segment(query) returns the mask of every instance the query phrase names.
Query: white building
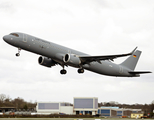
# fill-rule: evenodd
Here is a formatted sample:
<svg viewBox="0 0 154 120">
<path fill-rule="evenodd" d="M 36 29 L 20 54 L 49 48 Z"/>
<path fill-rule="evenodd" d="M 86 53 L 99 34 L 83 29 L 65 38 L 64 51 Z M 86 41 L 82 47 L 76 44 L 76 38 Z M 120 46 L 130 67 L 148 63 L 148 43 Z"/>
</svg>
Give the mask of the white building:
<svg viewBox="0 0 154 120">
<path fill-rule="evenodd" d="M 131 113 L 140 113 L 143 111 L 140 109 L 126 109 L 128 108 L 124 109 L 126 108 L 112 107 L 106 107 L 102 106 L 104 107 L 98 108 L 98 114 L 102 116 L 111 117 L 115 117 L 119 116 L 120 117 L 125 116 L 130 117 L 131 115 Z"/>
<path fill-rule="evenodd" d="M 120 117 L 125 116 L 130 117 L 131 115 L 131 113 L 142 113 L 142 110 L 140 109 L 127 109 L 116 107 L 104 107 L 98 108 L 98 98 L 94 97 L 74 97 L 73 102 L 73 106 L 70 105 L 70 103 L 60 102 L 38 102 L 36 108 L 37 113 L 40 114 L 58 114 L 79 115 L 77 114 L 84 115 L 94 115 L 98 114 L 102 116 L 111 117 Z"/>
<path fill-rule="evenodd" d="M 69 115 L 73 114 L 73 106 L 70 106 L 70 103 L 58 102 L 38 102 L 36 108 L 37 113 L 43 113 L 48 114 L 46 113 L 51 114 L 69 114 Z"/>
<path fill-rule="evenodd" d="M 86 115 L 84 114 L 96 115 L 98 110 L 98 98 L 94 97 L 74 97 L 74 114 L 81 114 Z"/>
</svg>

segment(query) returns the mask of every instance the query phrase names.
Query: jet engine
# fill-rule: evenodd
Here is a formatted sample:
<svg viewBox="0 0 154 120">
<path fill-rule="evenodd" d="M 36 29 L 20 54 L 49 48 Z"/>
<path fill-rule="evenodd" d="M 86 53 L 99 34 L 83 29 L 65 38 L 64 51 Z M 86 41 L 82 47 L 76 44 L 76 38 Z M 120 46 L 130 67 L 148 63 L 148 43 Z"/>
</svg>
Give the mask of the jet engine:
<svg viewBox="0 0 154 120">
<path fill-rule="evenodd" d="M 46 57 L 40 56 L 38 59 L 38 63 L 41 65 L 48 67 L 55 66 L 56 62 L 51 59 Z"/>
<path fill-rule="evenodd" d="M 81 60 L 80 59 L 77 55 L 73 54 L 66 54 L 63 59 L 64 62 L 67 63 L 78 65 L 80 65 L 81 64 Z"/>
</svg>

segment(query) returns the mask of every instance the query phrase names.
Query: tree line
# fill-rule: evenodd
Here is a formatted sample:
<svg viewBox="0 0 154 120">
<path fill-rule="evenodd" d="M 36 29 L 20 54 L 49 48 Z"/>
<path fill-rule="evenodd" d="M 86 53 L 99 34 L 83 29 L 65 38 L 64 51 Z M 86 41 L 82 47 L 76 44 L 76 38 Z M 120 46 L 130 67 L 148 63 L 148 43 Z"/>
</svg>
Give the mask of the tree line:
<svg viewBox="0 0 154 120">
<path fill-rule="evenodd" d="M 3 107 L 13 107 L 18 110 L 24 110 L 22 109 L 27 110 L 34 110 L 35 107 L 36 109 L 36 103 L 28 102 L 27 102 L 23 99 L 19 97 L 14 99 L 12 99 L 8 96 L 7 96 L 4 94 L 0 94 L 0 108 Z"/>
<path fill-rule="evenodd" d="M 12 99 L 8 96 L 7 96 L 4 94 L 0 94 L 0 107 L 13 107 L 19 110 L 19 109 L 24 110 L 22 109 L 27 110 L 34 110 L 32 109 L 36 108 L 36 104 L 38 103 L 27 102 L 23 99 L 19 97 L 14 99 Z M 105 106 L 124 108 L 138 109 L 142 109 L 142 110 L 146 116 L 147 115 L 149 114 L 153 115 L 154 109 L 154 100 L 150 103 L 152 104 L 130 104 L 132 105 L 128 104 L 121 104 L 117 102 L 113 101 L 108 102 L 104 102 L 98 103 L 98 107 Z"/>
</svg>

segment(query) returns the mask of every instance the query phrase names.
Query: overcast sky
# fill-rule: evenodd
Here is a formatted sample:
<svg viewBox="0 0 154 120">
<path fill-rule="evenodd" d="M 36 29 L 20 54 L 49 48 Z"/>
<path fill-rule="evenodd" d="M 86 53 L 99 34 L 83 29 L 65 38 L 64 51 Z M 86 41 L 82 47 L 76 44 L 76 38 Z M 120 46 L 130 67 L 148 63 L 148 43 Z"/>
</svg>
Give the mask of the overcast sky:
<svg viewBox="0 0 154 120">
<path fill-rule="evenodd" d="M 5 94 L 10 96 L 10 98 L 15 98 L 20 97 L 28 101 L 36 101 L 69 102 L 73 103 L 73 97 L 98 97 L 98 102 L 104 102 L 115 101 L 121 103 L 136 104 L 134 103 L 149 104 L 154 100 L 154 73 L 141 75 L 141 77 L 135 78 L 131 78 L 123 77 L 123 78 L 100 75 L 86 70 L 84 74 L 78 74 L 76 68 L 68 67 L 66 76 L 60 74 L 61 66 L 55 66 L 51 68 L 44 67 L 38 64 L 38 55 L 22 50 L 20 57 L 16 57 L 17 50 L 18 49 L 4 42 L 2 38 L 3 36 L 12 32 L 22 32 L 74 49 L 92 55 L 104 55 L 126 53 L 130 52 L 138 45 L 138 50 L 142 50 L 142 54 L 135 70 L 145 70 L 154 71 L 154 0 L 38 0 L 0 0 L 0 35 L 1 39 L 0 44 L 1 51 L 0 52 L 0 94 Z M 114 62 L 118 64 L 125 60 L 127 57 L 116 59 Z"/>
</svg>

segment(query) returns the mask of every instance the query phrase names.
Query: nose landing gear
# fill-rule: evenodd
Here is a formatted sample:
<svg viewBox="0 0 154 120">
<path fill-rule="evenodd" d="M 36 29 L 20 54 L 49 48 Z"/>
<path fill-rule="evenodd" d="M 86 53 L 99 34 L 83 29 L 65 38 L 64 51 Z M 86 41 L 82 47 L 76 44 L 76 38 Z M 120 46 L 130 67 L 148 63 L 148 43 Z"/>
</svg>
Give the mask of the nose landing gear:
<svg viewBox="0 0 154 120">
<path fill-rule="evenodd" d="M 17 57 L 21 55 L 20 54 L 21 48 L 18 48 L 18 53 L 16 53 L 16 55 Z"/>
</svg>

